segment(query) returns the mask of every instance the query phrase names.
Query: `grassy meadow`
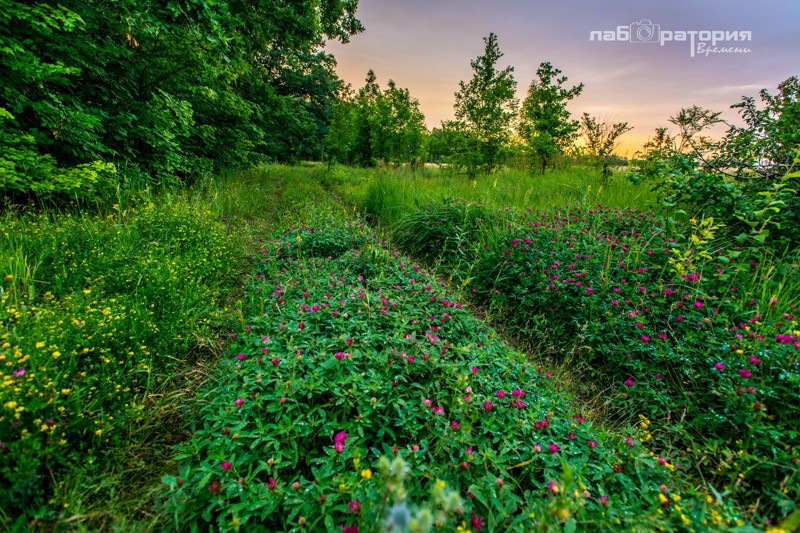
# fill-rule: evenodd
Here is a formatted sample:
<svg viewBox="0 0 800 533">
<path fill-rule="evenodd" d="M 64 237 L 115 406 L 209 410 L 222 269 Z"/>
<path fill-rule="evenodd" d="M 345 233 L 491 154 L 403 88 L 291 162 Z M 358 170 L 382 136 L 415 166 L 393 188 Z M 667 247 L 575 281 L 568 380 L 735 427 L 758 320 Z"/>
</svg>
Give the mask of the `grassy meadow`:
<svg viewBox="0 0 800 533">
<path fill-rule="evenodd" d="M 457 198 L 499 208 L 538 209 L 579 204 L 602 204 L 608 207 L 633 207 L 642 209 L 653 208 L 658 200 L 648 184 L 635 185 L 626 179 L 622 171 L 614 172 L 606 185 L 602 186 L 599 168 L 589 166 L 576 166 L 551 170 L 543 175 L 513 168 L 502 169 L 491 175 L 484 175 L 471 179 L 438 166 L 429 165 L 420 170 L 412 171 L 396 168 L 364 169 L 336 166 L 318 177 L 325 187 L 333 190 L 347 203 L 359 206 L 367 214 L 383 224 L 394 224 L 421 203 L 444 198 Z"/>
<path fill-rule="evenodd" d="M 190 189 L 123 195 L 108 210 L 5 210 L 0 227 L 0 368 L 0 528 L 12 530 L 261 531 L 796 531 L 800 496 L 798 403 L 800 399 L 800 280 L 796 258 L 734 241 L 717 220 L 659 211 L 655 193 L 616 172 L 602 188 L 598 171 L 577 167 L 537 175 L 509 169 L 471 180 L 440 170 L 363 169 L 311 164 L 264 166 L 198 183 Z"/>
</svg>

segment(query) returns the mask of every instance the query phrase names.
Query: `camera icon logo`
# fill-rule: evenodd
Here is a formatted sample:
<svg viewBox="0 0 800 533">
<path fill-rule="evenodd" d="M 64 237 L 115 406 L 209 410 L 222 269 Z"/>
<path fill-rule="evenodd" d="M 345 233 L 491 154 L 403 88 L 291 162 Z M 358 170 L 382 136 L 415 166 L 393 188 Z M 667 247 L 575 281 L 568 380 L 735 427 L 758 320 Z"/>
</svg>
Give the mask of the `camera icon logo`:
<svg viewBox="0 0 800 533">
<path fill-rule="evenodd" d="M 635 43 L 655 43 L 659 41 L 660 33 L 660 24 L 654 24 L 648 19 L 643 19 L 636 23 L 631 23 L 629 27 L 630 29 L 630 42 Z"/>
</svg>

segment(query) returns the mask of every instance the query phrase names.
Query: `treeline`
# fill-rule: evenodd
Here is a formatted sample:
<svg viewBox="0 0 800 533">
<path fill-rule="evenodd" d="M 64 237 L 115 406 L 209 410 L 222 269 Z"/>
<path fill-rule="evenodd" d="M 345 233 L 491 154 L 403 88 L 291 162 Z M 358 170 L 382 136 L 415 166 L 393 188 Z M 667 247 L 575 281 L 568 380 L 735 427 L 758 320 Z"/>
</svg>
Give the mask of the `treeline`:
<svg viewBox="0 0 800 533">
<path fill-rule="evenodd" d="M 137 188 L 168 182 L 190 182 L 207 173 L 260 161 L 318 159 L 342 83 L 334 73 L 335 59 L 321 48 L 327 38 L 345 41 L 364 28 L 355 16 L 358 0 L 115 0 L 66 0 L 56 3 L 0 0 L 0 192 L 16 201 L 30 198 L 93 198 L 121 182 Z"/>
<path fill-rule="evenodd" d="M 549 62 L 542 62 L 521 106 L 516 96 L 517 83 L 513 75 L 514 67 L 499 68 L 498 63 L 502 56 L 496 35 L 492 33 L 485 40 L 485 53 L 471 62 L 473 79 L 460 82 L 454 105 L 456 118 L 428 132 L 417 100 L 390 80 L 388 88 L 381 93 L 374 71 L 369 70 L 364 86 L 355 93 L 346 93 L 340 101 L 325 143 L 327 161 L 367 166 L 384 163 L 416 165 L 423 161 L 447 164 L 450 169 L 473 176 L 480 172 L 491 172 L 501 165 L 512 161 L 542 173 L 561 156 L 587 156 L 602 166 L 605 174 L 614 158 L 613 149 L 618 137 L 630 129 L 626 123 L 610 125 L 585 113 L 581 120 L 573 119 L 567 108 L 568 102 L 582 93 L 583 83 L 569 88 L 566 77 Z M 575 143 L 582 134 L 585 141 L 580 149 Z"/>
</svg>

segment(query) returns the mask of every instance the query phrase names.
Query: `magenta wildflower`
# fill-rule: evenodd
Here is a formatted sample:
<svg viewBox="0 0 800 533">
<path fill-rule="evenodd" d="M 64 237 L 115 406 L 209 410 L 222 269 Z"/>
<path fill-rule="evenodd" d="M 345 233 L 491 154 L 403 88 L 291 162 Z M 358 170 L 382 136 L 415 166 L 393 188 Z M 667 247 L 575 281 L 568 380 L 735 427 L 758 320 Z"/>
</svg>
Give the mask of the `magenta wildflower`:
<svg viewBox="0 0 800 533">
<path fill-rule="evenodd" d="M 482 518 L 477 516 L 476 514 L 472 513 L 471 516 L 471 525 L 474 530 L 478 532 L 482 530 L 484 525 L 484 522 Z"/>
<path fill-rule="evenodd" d="M 347 434 L 344 432 L 340 432 L 335 435 L 334 440 L 334 448 L 337 453 L 344 451 L 346 438 L 347 438 Z"/>
<path fill-rule="evenodd" d="M 641 341 L 646 343 L 650 341 L 650 337 L 646 335 L 643 335 L 640 337 Z"/>
<path fill-rule="evenodd" d="M 221 460 L 221 468 L 223 471 L 227 471 L 231 469 L 232 467 L 232 463 L 228 461 L 223 460 L 222 462 Z"/>
<path fill-rule="evenodd" d="M 470 370 L 472 374 L 477 374 L 479 371 L 478 367 L 474 366 L 472 366 Z"/>
<path fill-rule="evenodd" d="M 746 369 L 740 369 L 739 372 L 740 376 L 745 379 L 752 377 L 750 376 L 752 375 L 750 370 Z"/>
<path fill-rule="evenodd" d="M 631 379 L 629 378 L 624 381 L 624 385 L 627 387 L 631 387 L 633 386 L 635 382 Z"/>
<path fill-rule="evenodd" d="M 541 451 L 541 445 L 538 443 L 534 443 L 534 452 L 536 453 L 540 453 Z"/>
<path fill-rule="evenodd" d="M 240 361 L 243 361 L 247 359 L 247 358 L 246 354 L 242 353 L 241 353 L 237 355 L 237 359 Z"/>
<path fill-rule="evenodd" d="M 602 505 L 607 505 L 608 501 L 608 496 L 604 494 L 600 497 L 599 502 Z"/>
<path fill-rule="evenodd" d="M 506 394 L 503 390 L 500 390 L 496 392 L 495 396 L 498 398 L 504 398 Z"/>
<path fill-rule="evenodd" d="M 349 513 L 354 514 L 359 514 L 361 511 L 361 504 L 360 499 L 357 498 L 357 499 L 348 503 L 348 509 Z"/>
<path fill-rule="evenodd" d="M 555 453 L 559 452 L 559 446 L 555 443 L 551 442 L 548 447 L 548 448 L 551 453 Z"/>
<path fill-rule="evenodd" d="M 432 406 L 432 402 L 430 399 L 426 398 L 424 400 L 423 398 L 423 403 L 426 407 L 430 407 Z"/>
<path fill-rule="evenodd" d="M 599 446 L 597 442 L 590 439 L 588 442 L 588 446 L 593 449 Z"/>
<path fill-rule="evenodd" d="M 493 410 L 494 406 L 491 401 L 485 401 L 484 400 L 483 405 L 484 410 L 488 412 L 489 411 Z"/>
<path fill-rule="evenodd" d="M 236 406 L 240 406 L 243 405 L 244 401 L 244 399 L 240 397 L 235 400 L 234 403 Z"/>
<path fill-rule="evenodd" d="M 454 431 L 459 429 L 460 425 L 457 420 L 453 420 L 450 424 L 451 429 L 454 430 Z"/>
<path fill-rule="evenodd" d="M 514 389 L 511 394 L 516 398 L 520 398 L 525 396 L 525 394 L 522 390 L 518 389 Z"/>
<path fill-rule="evenodd" d="M 627 438 L 625 441 L 626 444 L 630 446 L 634 446 L 635 444 L 635 443 L 632 438 Z"/>
<path fill-rule="evenodd" d="M 268 480 L 265 484 L 268 489 L 272 491 L 276 489 L 277 485 L 277 480 L 271 477 Z"/>
<path fill-rule="evenodd" d="M 16 378 L 18 378 L 23 377 L 25 373 L 25 369 L 23 367 L 19 367 L 18 369 L 12 372 L 12 376 Z"/>
<path fill-rule="evenodd" d="M 551 482 L 550 480 L 547 485 L 549 492 L 550 490 L 553 494 L 557 494 L 559 491 L 559 489 L 555 482 L 551 480 Z"/>
<path fill-rule="evenodd" d="M 750 356 L 749 359 L 748 359 L 751 364 L 755 365 L 759 364 L 759 359 L 754 356 Z"/>
<path fill-rule="evenodd" d="M 715 363 L 714 368 L 719 371 L 722 371 L 726 369 L 726 367 L 723 363 L 719 362 L 717 363 Z"/>
</svg>

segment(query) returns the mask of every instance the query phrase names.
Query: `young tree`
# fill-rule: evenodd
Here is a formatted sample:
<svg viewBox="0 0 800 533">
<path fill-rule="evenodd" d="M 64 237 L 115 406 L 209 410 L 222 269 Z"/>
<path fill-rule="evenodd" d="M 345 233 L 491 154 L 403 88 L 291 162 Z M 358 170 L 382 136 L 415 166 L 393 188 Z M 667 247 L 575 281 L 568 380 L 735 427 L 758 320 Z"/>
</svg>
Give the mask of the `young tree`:
<svg viewBox="0 0 800 533">
<path fill-rule="evenodd" d="M 354 156 L 351 162 L 363 166 L 372 166 L 375 162 L 373 144 L 378 136 L 372 132 L 374 121 L 375 109 L 381 96 L 380 89 L 375 72 L 371 68 L 367 73 L 364 86 L 358 91 L 356 99 L 357 111 L 355 115 L 355 139 Z"/>
<path fill-rule="evenodd" d="M 468 150 L 478 150 L 478 154 L 462 153 L 456 154 L 457 163 L 465 165 L 470 175 L 474 175 L 477 164 L 490 172 L 501 163 L 502 151 L 508 141 L 510 133 L 510 126 L 516 114 L 518 102 L 515 98 L 516 82 L 513 76 L 513 67 L 509 66 L 502 70 L 497 70 L 497 63 L 503 55 L 500 51 L 496 34 L 490 33 L 488 37 L 484 38 L 485 46 L 484 54 L 472 61 L 473 77 L 469 82 L 459 81 L 460 90 L 456 93 L 455 112 L 459 125 L 450 125 L 450 129 L 462 132 L 475 141 L 464 144 Z"/>
<path fill-rule="evenodd" d="M 369 70 L 364 85 L 354 97 L 344 93 L 336 108 L 332 124 L 325 142 L 327 158 L 341 162 L 369 166 L 381 161 L 391 163 L 414 163 L 425 154 L 426 130 L 423 115 L 419 108 L 419 102 L 411 96 L 408 89 L 398 87 L 391 79 L 385 92 L 380 90 L 374 71 Z"/>
<path fill-rule="evenodd" d="M 383 107 L 387 110 L 382 116 L 379 125 L 380 129 L 384 134 L 385 141 L 380 159 L 396 163 L 409 163 L 413 165 L 418 157 L 423 157 L 427 130 L 424 121 L 424 116 L 420 110 L 418 100 L 412 97 L 408 89 L 397 87 L 394 81 L 390 80 L 387 88 L 382 95 Z"/>
<path fill-rule="evenodd" d="M 521 109 L 519 132 L 525 143 L 530 154 L 537 163 L 543 174 L 552 157 L 564 151 L 574 140 L 580 126 L 580 121 L 570 119 L 570 113 L 567 109 L 567 102 L 580 95 L 585 85 L 581 83 L 569 89 L 563 86 L 567 80 L 566 76 L 559 77 L 561 71 L 547 62 L 542 62 L 537 70 L 537 78 L 532 81 Z"/>
<path fill-rule="evenodd" d="M 581 128 L 585 143 L 585 147 L 590 156 L 594 158 L 602 168 L 601 175 L 601 183 L 606 184 L 611 175 L 610 164 L 615 146 L 619 137 L 632 129 L 627 122 L 612 124 L 606 121 L 602 121 L 591 116 L 587 113 L 584 113 L 581 120 Z"/>
</svg>

